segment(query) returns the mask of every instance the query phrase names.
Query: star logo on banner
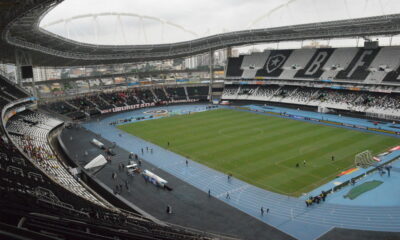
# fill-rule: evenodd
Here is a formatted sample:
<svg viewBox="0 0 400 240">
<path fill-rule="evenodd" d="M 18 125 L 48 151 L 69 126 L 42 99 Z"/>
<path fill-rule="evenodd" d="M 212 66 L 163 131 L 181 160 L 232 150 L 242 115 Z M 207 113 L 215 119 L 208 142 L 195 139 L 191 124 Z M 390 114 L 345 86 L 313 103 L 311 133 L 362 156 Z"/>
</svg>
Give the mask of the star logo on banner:
<svg viewBox="0 0 400 240">
<path fill-rule="evenodd" d="M 278 54 L 269 58 L 267 63 L 266 65 L 266 69 L 268 73 L 270 73 L 276 70 L 282 66 L 286 59 L 286 58 L 287 57 L 282 54 Z"/>
</svg>

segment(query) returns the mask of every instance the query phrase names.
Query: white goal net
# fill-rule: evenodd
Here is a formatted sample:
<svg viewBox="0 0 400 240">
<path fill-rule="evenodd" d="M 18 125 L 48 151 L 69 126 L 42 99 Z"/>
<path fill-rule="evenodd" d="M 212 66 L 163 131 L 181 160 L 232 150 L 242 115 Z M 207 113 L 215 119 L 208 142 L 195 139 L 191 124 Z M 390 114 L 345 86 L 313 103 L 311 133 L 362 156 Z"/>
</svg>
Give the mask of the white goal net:
<svg viewBox="0 0 400 240">
<path fill-rule="evenodd" d="M 355 156 L 355 165 L 364 168 L 366 168 L 371 166 L 374 165 L 375 161 L 373 158 L 371 151 L 367 150 L 365 151 L 360 153 Z"/>
</svg>

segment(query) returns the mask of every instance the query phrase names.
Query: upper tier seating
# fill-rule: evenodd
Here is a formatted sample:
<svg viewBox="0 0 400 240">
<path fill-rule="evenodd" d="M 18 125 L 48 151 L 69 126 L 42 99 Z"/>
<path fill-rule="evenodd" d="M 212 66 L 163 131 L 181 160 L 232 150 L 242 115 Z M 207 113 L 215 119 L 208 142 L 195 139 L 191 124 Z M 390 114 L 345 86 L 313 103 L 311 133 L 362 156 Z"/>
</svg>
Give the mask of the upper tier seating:
<svg viewBox="0 0 400 240">
<path fill-rule="evenodd" d="M 229 58 L 226 74 L 226 78 L 253 80 L 261 78 L 290 79 L 303 80 L 310 79 L 317 80 L 354 81 L 372 83 L 390 82 L 395 83 L 400 83 L 400 47 L 391 46 L 373 49 L 357 48 L 326 48 L 312 49 L 308 48 L 292 50 L 269 50 L 262 53 L 255 53 L 248 55 L 242 55 L 237 58 Z"/>
<path fill-rule="evenodd" d="M 259 53 L 254 53 L 250 55 L 245 55 L 243 59 L 242 63 L 240 67 L 243 71 L 242 78 L 247 79 L 251 79 L 255 77 L 258 70 L 262 68 L 264 65 L 270 54 L 270 50 L 265 52 Z"/>
<path fill-rule="evenodd" d="M 347 68 L 356 54 L 358 50 L 357 48 L 338 48 L 340 49 L 336 49 L 328 60 L 323 67 L 324 71 L 320 78 L 323 79 L 334 79 L 338 73 L 339 72 Z"/>
<path fill-rule="evenodd" d="M 7 79 L 0 75 L 0 96 L 4 98 L 4 99 L 13 100 L 24 98 L 28 97 L 28 95 L 22 90 L 13 83 L 7 80 Z"/>
<path fill-rule="evenodd" d="M 241 68 L 244 56 L 243 55 L 236 58 L 228 58 L 228 63 L 226 73 L 226 77 L 236 77 L 240 78 L 242 76 L 243 72 L 243 71 Z"/>
</svg>

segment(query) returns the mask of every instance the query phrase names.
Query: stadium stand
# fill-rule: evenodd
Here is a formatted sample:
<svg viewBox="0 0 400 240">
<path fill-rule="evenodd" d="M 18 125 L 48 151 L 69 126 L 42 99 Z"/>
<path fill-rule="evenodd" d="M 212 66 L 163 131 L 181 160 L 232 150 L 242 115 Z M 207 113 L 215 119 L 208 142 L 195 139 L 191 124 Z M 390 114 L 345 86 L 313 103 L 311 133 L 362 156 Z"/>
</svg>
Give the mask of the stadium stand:
<svg viewBox="0 0 400 240">
<path fill-rule="evenodd" d="M 260 86 L 257 91 L 258 92 L 253 93 L 253 95 L 251 95 L 257 99 L 267 99 L 271 96 L 274 96 L 276 92 L 280 89 L 280 86 L 272 85 L 268 86 Z"/>
<path fill-rule="evenodd" d="M 379 52 L 380 48 L 374 49 L 365 49 L 361 48 L 353 59 L 351 63 L 349 64 L 348 68 L 338 73 L 337 78 L 338 79 L 352 80 L 353 81 L 355 80 L 364 81 L 369 74 L 370 73 L 368 69 L 373 60 Z"/>
<path fill-rule="evenodd" d="M 294 50 L 283 66 L 284 71 L 282 73 L 279 77 L 285 79 L 289 79 L 294 78 L 298 70 L 303 69 L 305 68 L 308 60 L 312 57 L 316 50 L 314 49 L 297 49 L 299 50 Z"/>
<path fill-rule="evenodd" d="M 98 93 L 87 94 L 70 99 L 47 103 L 48 102 L 43 102 L 43 108 L 50 111 L 60 114 L 75 120 L 79 119 L 83 119 L 89 116 L 93 116 L 101 113 L 101 111 L 107 110 L 118 107 L 125 107 L 133 105 L 150 103 L 159 104 L 166 101 L 206 101 L 208 97 L 209 86 L 197 86 L 195 87 L 171 87 L 165 88 L 161 87 L 152 89 L 144 89 L 134 88 L 122 90 L 117 90 Z"/>
<path fill-rule="evenodd" d="M 240 88 L 236 86 L 231 86 L 227 85 L 227 87 L 226 85 L 223 91 L 223 95 L 222 96 L 226 99 L 234 99 L 237 95 L 238 92 Z"/>
<path fill-rule="evenodd" d="M 237 58 L 229 58 L 226 74 L 227 79 L 237 79 L 256 80 L 254 79 L 269 77 L 288 80 L 293 79 L 301 80 L 305 79 L 341 81 L 374 83 L 378 84 L 382 82 L 398 82 L 399 70 L 400 62 L 397 57 L 400 50 L 399 47 L 384 47 L 375 49 L 359 48 L 332 48 L 310 49 L 284 50 L 273 50 L 260 53 L 255 53 L 248 55 L 242 55 Z"/>
<path fill-rule="evenodd" d="M 243 72 L 243 71 L 241 68 L 244 56 L 242 55 L 236 58 L 229 58 L 226 72 L 226 77 L 230 77 L 234 78 L 236 77 L 240 78 L 242 76 Z"/>
<path fill-rule="evenodd" d="M 187 87 L 187 92 L 190 99 L 196 99 L 203 100 L 207 100 L 209 89 L 209 87 L 205 86 L 201 87 Z"/>
<path fill-rule="evenodd" d="M 156 88 L 152 90 L 154 91 L 154 93 L 158 100 L 159 101 L 168 101 L 169 99 L 169 98 L 164 88 Z"/>
<path fill-rule="evenodd" d="M 272 50 L 267 61 L 266 61 L 264 65 L 261 69 L 257 71 L 256 77 L 278 77 L 283 72 L 282 67 L 289 57 L 292 51 L 293 50 Z"/>
<path fill-rule="evenodd" d="M 366 79 L 366 82 L 379 83 L 381 83 L 383 79 L 384 79 L 388 72 L 391 72 L 398 68 L 400 64 L 398 57 L 400 52 L 400 48 L 398 47 L 393 47 L 389 48 L 382 48 L 377 55 L 370 65 L 369 68 L 370 73 Z"/>
<path fill-rule="evenodd" d="M 1 89 L 0 93 L 0 97 L 5 100 L 10 101 L 22 98 L 28 97 L 28 94 L 23 90 L 15 86 L 15 84 L 8 80 L 4 77 L 0 75 L 0 89 Z"/>
<path fill-rule="evenodd" d="M 220 76 L 224 59 L 218 53 L 218 62 L 212 66 L 215 51 L 226 50 L 228 56 L 233 54 L 232 48 L 256 44 L 315 39 L 332 39 L 345 36 L 351 37 L 394 36 L 399 33 L 400 15 L 375 16 L 354 20 L 343 20 L 267 29 L 254 29 L 208 36 L 184 42 L 147 45 L 107 46 L 79 43 L 39 30 L 39 22 L 49 10 L 57 6 L 62 0 L 17 0 L 0 3 L 1 29 L 2 34 L 0 62 L 16 68 L 15 80 L 17 85 L 0 75 L 0 109 L 2 113 L 0 128 L 0 239 L 63 239 L 68 240 L 85 239 L 200 239 L 235 239 L 174 225 L 191 219 L 197 223 L 216 217 L 210 225 L 227 224 L 226 230 L 250 231 L 250 237 L 262 235 L 262 239 L 328 239 L 321 236 L 340 226 L 342 234 L 351 240 L 360 237 L 347 229 L 357 229 L 399 232 L 399 206 L 364 206 L 327 203 L 305 209 L 299 205 L 303 200 L 281 193 L 266 191 L 241 181 L 235 173 L 211 172 L 201 164 L 192 163 L 189 156 L 179 156 L 185 160 L 174 163 L 176 155 L 161 156 L 174 150 L 175 141 L 170 149 L 161 149 L 154 145 L 144 147 L 152 156 L 142 162 L 136 151 L 123 151 L 119 141 L 111 142 L 104 137 L 110 133 L 117 138 L 124 139 L 124 133 L 96 132 L 86 126 L 92 124 L 103 130 L 122 122 L 139 121 L 169 114 L 168 110 L 178 106 L 140 111 L 141 116 L 126 116 L 105 124 L 98 115 L 149 107 L 211 100 L 214 105 L 220 100 L 231 100 L 241 110 L 267 111 L 273 105 L 337 114 L 336 118 L 341 118 L 341 114 L 353 113 L 368 119 L 367 123 L 378 131 L 394 135 L 400 133 L 377 128 L 377 124 L 385 124 L 398 129 L 396 121 L 400 119 L 400 47 L 378 47 L 378 42 L 366 40 L 366 48 L 305 48 L 294 50 L 268 50 L 227 59 L 225 83 L 210 76 Z M 163 187 L 177 194 L 172 197 L 144 180 L 155 195 L 146 195 L 135 186 L 134 197 L 140 195 L 141 201 L 129 200 L 100 181 L 102 189 L 88 183 L 96 180 L 79 165 L 99 152 L 107 154 L 107 163 L 120 164 L 119 171 L 128 177 L 130 173 L 126 165 L 135 155 L 138 164 L 148 165 L 153 172 L 169 171 L 165 178 L 174 189 Z M 34 79 L 19 72 L 21 64 L 26 69 L 60 66 L 64 68 L 85 67 L 85 76 L 78 71 L 73 74 L 62 71 L 61 79 L 53 79 L 53 74 L 45 73 L 46 79 Z M 248 139 L 247 145 L 237 142 L 248 135 L 227 141 L 231 146 L 225 150 L 229 151 L 232 147 L 257 145 L 264 136 L 271 137 L 270 149 L 291 151 L 291 146 L 306 138 L 299 138 L 282 148 L 272 133 L 256 130 L 256 140 Z M 207 64 L 192 68 L 176 66 L 173 61 L 195 56 L 193 54 L 210 54 L 210 69 L 206 69 Z M 172 220 L 169 202 L 175 196 L 186 201 L 185 208 L 180 209 L 183 215 L 174 212 L 181 222 L 177 223 Z M 154 209 L 153 198 L 162 201 L 159 211 L 163 214 L 158 220 L 149 214 L 136 202 L 145 202 Z M 59 135 L 63 127 L 70 128 L 83 135 L 68 135 L 68 142 L 78 144 L 66 152 Z M 182 109 L 192 107 L 200 111 L 220 108 L 210 104 L 182 106 Z M 94 136 L 112 147 L 84 147 L 92 144 Z M 336 194 L 355 177 L 331 188 L 329 194 Z M 74 87 L 85 86 L 75 95 L 67 89 L 69 82 Z M 305 159 L 314 148 L 324 148 L 317 145 L 301 150 Z M 270 169 L 258 167 L 256 174 L 274 174 Z M 133 142 L 124 141 L 144 151 L 140 138 Z M 376 165 L 372 155 L 359 165 Z M 309 195 L 319 203 L 321 196 L 301 191 L 302 197 Z M 199 198 L 187 197 L 188 190 L 197 190 Z M 155 68 L 146 61 L 168 61 Z M 176 78 L 184 76 L 185 81 L 172 83 L 170 72 Z M 241 215 L 220 211 L 227 206 Z M 252 162 L 238 160 L 237 169 Z M 120 161 L 109 158 L 113 148 Z M 206 213 L 204 205 L 211 206 L 211 217 Z M 114 173 L 106 172 L 109 180 L 114 182 Z M 255 227 L 256 223 L 268 227 L 268 231 Z M 90 86 L 94 74 L 99 84 Z M 156 81 L 142 81 L 154 74 Z M 284 236 L 274 237 L 277 231 L 285 231 Z M 255 101 L 266 105 L 248 107 Z M 38 99 L 19 86 L 26 86 Z M 80 120 L 90 120 L 83 129 Z M 249 224 L 238 224 L 234 218 L 239 219 Z M 296 134 L 289 126 L 286 134 Z M 316 169 L 316 175 L 325 173 L 322 169 Z M 146 67 L 130 68 L 137 63 Z M 295 160 L 298 153 L 293 151 L 291 158 Z M 281 111 L 300 112 L 277 107 Z M 44 95 L 49 96 L 58 95 L 45 101 Z M 350 146 L 354 138 L 346 138 Z M 77 136 L 82 136 L 82 142 L 76 141 Z M 226 121 L 214 121 L 222 126 Z M 327 197 L 322 190 L 322 202 Z M 127 193 L 131 194 L 126 180 Z M 163 203 L 168 203 L 166 213 Z M 181 110 L 189 115 L 194 112 Z M 218 130 L 220 135 L 230 136 Z M 167 126 L 174 131 L 180 129 Z M 242 153 L 237 157 L 246 158 Z M 395 165 L 394 172 L 400 171 Z M 319 135 L 309 135 L 310 139 Z M 80 177 L 75 173 L 80 169 Z M 384 238 L 380 235 L 372 239 Z M 193 84 L 192 75 L 197 82 Z"/>
<path fill-rule="evenodd" d="M 157 101 L 154 99 L 156 98 L 153 92 L 149 89 L 145 89 L 143 90 L 142 90 L 138 92 L 138 96 L 141 101 L 141 103 L 148 103 Z"/>
<path fill-rule="evenodd" d="M 331 80 L 335 78 L 338 73 L 339 72 L 345 69 L 349 66 L 351 61 L 354 57 L 356 54 L 358 50 L 357 48 L 339 48 L 341 49 L 336 49 L 328 60 L 323 67 L 324 72 L 323 73 L 320 78 L 323 79 L 329 79 Z"/>
<path fill-rule="evenodd" d="M 320 49 L 316 50 L 314 54 L 304 68 L 301 69 L 296 73 L 295 78 L 308 78 L 317 79 L 322 75 L 323 71 L 322 67 L 324 66 L 324 65 L 328 60 L 334 51 L 334 49 L 328 48 L 323 48 L 325 49 Z"/>
<path fill-rule="evenodd" d="M 17 112 L 12 108 L 21 108 L 29 105 L 32 101 L 28 101 L 10 107 L 8 111 L 14 114 L 7 119 L 5 129 L 0 128 L 0 226 L 0 237 L 4 239 L 126 239 L 212 239 L 211 235 L 191 229 L 189 230 L 178 226 L 162 225 L 133 212 L 129 212 L 116 208 L 87 188 L 85 184 L 71 174 L 67 165 L 59 159 L 49 143 L 51 132 L 64 122 L 37 110 L 27 110 Z M 98 95 L 92 95 L 51 104 L 48 106 L 58 113 L 67 115 L 78 112 L 77 109 L 87 110 L 108 107 L 107 102 Z M 0 105 L 1 110 L 7 104 L 20 98 L 29 96 L 1 78 L 0 85 L 7 93 L 3 99 L 4 90 L 1 92 Z M 148 90 L 142 92 L 141 97 L 146 101 L 153 99 L 152 92 Z M 115 96 L 120 100 L 124 99 L 121 94 L 105 94 L 104 98 L 111 99 Z"/>
<path fill-rule="evenodd" d="M 265 52 L 259 53 L 254 53 L 250 55 L 245 55 L 244 57 L 240 68 L 243 70 L 242 78 L 247 79 L 253 79 L 256 75 L 257 71 L 263 67 L 270 54 L 270 50 Z"/>
<path fill-rule="evenodd" d="M 95 115 L 100 113 L 96 107 L 88 98 L 83 97 L 81 98 L 71 99 L 67 101 L 69 104 L 73 106 L 80 111 L 87 112 L 90 116 Z"/>
<path fill-rule="evenodd" d="M 55 103 L 50 103 L 50 105 L 48 107 L 54 111 L 60 114 L 69 114 L 73 112 L 74 112 L 75 109 L 71 106 L 65 102 L 59 102 Z"/>
<path fill-rule="evenodd" d="M 126 103 L 125 97 L 124 99 L 125 93 L 123 92 L 109 92 L 107 93 L 103 93 L 100 95 L 103 99 L 109 103 L 109 104 L 114 105 L 118 107 L 125 106 L 125 101 Z"/>
<path fill-rule="evenodd" d="M 354 111 L 363 113 L 368 112 L 379 114 L 384 114 L 395 117 L 397 119 L 400 114 L 400 95 L 394 93 L 356 91 L 337 89 L 330 89 L 294 86 L 265 85 L 260 87 L 256 86 L 242 86 L 231 85 L 226 87 L 222 95 L 222 99 L 231 100 L 253 100 L 273 102 L 278 103 L 297 104 L 326 107 L 336 109 Z"/>
<path fill-rule="evenodd" d="M 107 102 L 102 98 L 98 95 L 91 95 L 93 96 L 88 96 L 88 100 L 92 102 L 96 107 L 97 109 L 102 110 L 109 109 L 113 107 L 112 105 Z"/>
<path fill-rule="evenodd" d="M 182 100 L 187 99 L 186 91 L 184 87 L 177 87 L 175 88 L 167 88 L 166 90 L 170 98 L 174 100 Z"/>
</svg>

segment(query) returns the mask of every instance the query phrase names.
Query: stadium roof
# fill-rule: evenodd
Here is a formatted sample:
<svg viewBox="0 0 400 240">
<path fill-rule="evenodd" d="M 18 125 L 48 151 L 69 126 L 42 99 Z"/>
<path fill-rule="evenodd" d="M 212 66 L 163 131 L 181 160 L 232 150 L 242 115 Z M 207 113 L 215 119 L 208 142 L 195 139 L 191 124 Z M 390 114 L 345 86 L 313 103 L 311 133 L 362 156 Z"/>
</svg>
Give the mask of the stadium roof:
<svg viewBox="0 0 400 240">
<path fill-rule="evenodd" d="M 397 0 L 320 0 L 316 1 L 310 0 L 205 0 L 134 0 L 119 0 L 115 1 L 103 0 L 65 0 L 46 14 L 40 22 L 40 26 L 48 31 L 79 42 L 104 45 L 125 45 L 173 43 L 187 41 L 222 33 L 252 29 L 269 28 L 311 23 L 342 20 L 400 13 L 400 5 Z"/>
<path fill-rule="evenodd" d="M 338 38 L 342 37 L 392 35 L 400 33 L 400 14 L 363 18 L 280 27 L 229 32 L 183 42 L 167 44 L 139 45 L 92 45 L 78 42 L 58 36 L 39 27 L 40 21 L 46 13 L 63 0 L 31 0 L 27 1 L 19 0 L 15 1 L 7 0 L 0 0 L 0 29 L 2 36 L 0 43 L 0 61 L 16 63 L 16 50 L 23 50 L 29 54 L 35 66 L 76 66 L 133 62 L 169 59 L 188 56 L 228 47 L 259 43 L 277 42 L 281 41 L 315 39 Z"/>
</svg>

